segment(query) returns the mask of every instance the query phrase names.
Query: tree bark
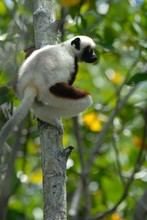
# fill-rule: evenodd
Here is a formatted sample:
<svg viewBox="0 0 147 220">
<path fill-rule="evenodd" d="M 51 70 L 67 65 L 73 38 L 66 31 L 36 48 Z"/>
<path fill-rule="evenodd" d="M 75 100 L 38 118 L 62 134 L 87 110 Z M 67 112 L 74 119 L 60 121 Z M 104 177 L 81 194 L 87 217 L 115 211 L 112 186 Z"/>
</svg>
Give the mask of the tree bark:
<svg viewBox="0 0 147 220">
<path fill-rule="evenodd" d="M 61 136 L 54 127 L 46 125 L 45 123 L 39 122 L 39 128 L 42 148 L 41 149 L 42 165 L 43 177 L 44 199 L 44 219 L 47 220 L 63 220 L 67 219 L 66 214 L 67 216 L 66 209 L 66 162 L 70 153 L 71 153 L 73 147 L 69 147 L 65 149 L 63 149 L 62 145 Z"/>
<path fill-rule="evenodd" d="M 55 44 L 57 39 L 57 30 L 55 20 L 55 1 L 53 0 L 33 0 L 34 11 L 33 18 L 34 28 L 34 32 L 35 44 L 36 48 L 39 48 L 48 44 Z"/>
<path fill-rule="evenodd" d="M 66 201 L 66 164 L 68 157 L 71 152 L 73 148 L 69 147 L 63 150 L 62 141 L 62 136 L 60 132 L 59 132 L 57 128 L 49 124 L 39 121 L 38 126 L 41 145 L 41 155 L 43 178 L 44 205 L 44 220 L 67 220 Z M 47 44 L 55 44 L 57 38 L 58 24 L 55 20 L 55 4 L 54 0 L 33 0 L 34 12 L 34 19 L 35 41 L 35 45 L 37 49 Z"/>
</svg>

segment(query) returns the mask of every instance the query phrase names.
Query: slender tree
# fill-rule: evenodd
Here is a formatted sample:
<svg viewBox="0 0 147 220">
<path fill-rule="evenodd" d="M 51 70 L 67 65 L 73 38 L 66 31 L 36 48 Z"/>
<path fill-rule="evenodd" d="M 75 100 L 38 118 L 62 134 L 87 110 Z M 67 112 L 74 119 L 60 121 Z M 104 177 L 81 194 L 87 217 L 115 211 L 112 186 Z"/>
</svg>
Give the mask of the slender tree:
<svg viewBox="0 0 147 220">
<path fill-rule="evenodd" d="M 44 205 L 44 220 L 63 220 L 67 219 L 66 208 L 66 163 L 69 155 L 73 147 L 69 147 L 63 150 L 62 141 L 62 134 L 56 128 L 49 124 L 39 121 L 38 126 L 41 145 L 41 155 L 43 178 Z M 34 18 L 35 44 L 36 48 L 39 48 L 47 44 L 55 44 L 57 38 L 58 24 L 55 20 L 55 0 L 33 0 L 34 11 L 33 18 Z"/>
</svg>

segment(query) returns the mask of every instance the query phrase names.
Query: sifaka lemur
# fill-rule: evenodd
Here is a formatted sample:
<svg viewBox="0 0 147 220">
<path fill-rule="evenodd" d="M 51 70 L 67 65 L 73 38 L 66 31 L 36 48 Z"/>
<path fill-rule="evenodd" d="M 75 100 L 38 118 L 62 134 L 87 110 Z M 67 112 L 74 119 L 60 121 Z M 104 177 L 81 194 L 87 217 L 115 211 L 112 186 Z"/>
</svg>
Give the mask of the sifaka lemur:
<svg viewBox="0 0 147 220">
<path fill-rule="evenodd" d="M 94 52 L 95 44 L 92 39 L 86 36 L 77 36 L 60 44 L 54 45 L 48 45 L 44 47 L 33 52 L 24 62 L 20 68 L 16 85 L 16 93 L 21 102 L 19 106 L 16 110 L 12 116 L 6 123 L 2 129 L 0 135 L 0 144 L 3 145 L 7 137 L 15 125 L 18 125 L 27 114 L 31 108 L 32 108 L 36 117 L 45 122 L 52 124 L 58 128 L 61 129 L 60 117 L 71 117 L 76 115 L 83 111 L 92 104 L 92 99 L 88 92 L 73 87 L 72 85 L 76 77 L 78 69 L 78 62 L 94 63 L 98 58 Z"/>
</svg>

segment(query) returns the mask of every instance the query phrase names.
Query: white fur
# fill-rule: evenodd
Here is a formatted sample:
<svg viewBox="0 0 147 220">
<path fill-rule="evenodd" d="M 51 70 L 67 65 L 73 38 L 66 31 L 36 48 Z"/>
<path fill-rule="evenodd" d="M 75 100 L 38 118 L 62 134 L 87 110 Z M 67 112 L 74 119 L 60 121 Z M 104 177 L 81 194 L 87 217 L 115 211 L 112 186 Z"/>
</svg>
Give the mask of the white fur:
<svg viewBox="0 0 147 220">
<path fill-rule="evenodd" d="M 2 147 L 8 135 L 16 124 L 18 125 L 21 121 L 26 115 L 31 107 L 32 107 L 36 116 L 43 121 L 50 123 L 59 127 L 62 131 L 62 127 L 58 117 L 71 117 L 76 115 L 83 111 L 92 104 L 92 99 L 90 95 L 86 95 L 85 97 L 77 99 L 64 98 L 56 96 L 50 92 L 49 88 L 57 83 L 69 83 L 69 79 L 71 78 L 71 73 L 74 72 L 75 64 L 75 57 L 77 57 L 78 61 L 82 61 L 82 53 L 85 46 L 89 45 L 94 49 L 95 45 L 92 39 L 88 37 L 84 36 L 78 36 L 80 39 L 80 50 L 77 50 L 71 43 L 76 37 L 72 39 L 57 45 L 48 45 L 32 53 L 25 61 L 22 65 L 20 69 L 18 74 L 17 89 L 17 95 L 22 101 L 20 105 L 2 129 L 0 135 L 0 142 Z"/>
<path fill-rule="evenodd" d="M 46 122 L 50 122 L 50 119 L 56 117 L 71 117 L 76 115 L 83 111 L 92 104 L 92 100 L 91 96 L 87 96 L 81 99 L 70 99 L 58 97 L 54 96 L 49 90 L 50 87 L 58 82 L 63 82 L 67 83 L 70 77 L 70 73 L 74 71 L 74 58 L 76 54 L 80 61 L 81 52 L 86 45 L 91 45 L 92 47 L 96 47 L 92 39 L 88 37 L 84 36 L 78 36 L 81 40 L 81 48 L 79 52 L 71 46 L 71 42 L 74 38 L 58 45 L 51 45 L 53 46 L 48 45 L 36 51 L 25 61 L 21 67 L 19 72 L 19 76 L 17 86 L 17 93 L 19 98 L 22 99 L 24 94 L 24 90 L 29 84 L 36 88 L 37 92 L 37 99 L 40 103 L 34 101 L 33 108 L 34 112 L 37 117 Z"/>
</svg>

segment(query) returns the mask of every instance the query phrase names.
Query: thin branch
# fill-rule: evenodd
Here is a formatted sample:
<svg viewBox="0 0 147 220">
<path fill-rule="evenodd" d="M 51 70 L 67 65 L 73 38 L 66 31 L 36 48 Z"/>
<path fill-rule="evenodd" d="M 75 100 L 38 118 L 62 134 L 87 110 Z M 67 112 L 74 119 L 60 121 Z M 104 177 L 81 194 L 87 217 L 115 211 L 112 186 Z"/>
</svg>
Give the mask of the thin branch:
<svg viewBox="0 0 147 220">
<path fill-rule="evenodd" d="M 121 93 L 124 86 L 128 81 L 133 70 L 136 66 L 141 56 L 141 50 L 139 50 L 139 52 L 138 56 L 132 64 L 129 69 L 124 80 L 120 86 L 121 87 L 116 88 L 116 93 L 112 94 L 103 104 L 102 108 L 99 110 L 103 111 L 105 108 L 105 107 L 109 101 L 110 101 L 117 96 L 118 100 L 119 98 Z"/>
<path fill-rule="evenodd" d="M 138 154 L 138 156 L 135 164 L 134 167 L 133 171 L 127 183 L 126 184 L 124 191 L 124 192 L 121 197 L 119 201 L 111 208 L 105 212 L 99 214 L 88 219 L 91 220 L 96 220 L 101 219 L 106 216 L 110 214 L 115 211 L 118 207 L 128 195 L 130 188 L 134 180 L 134 177 L 136 173 L 140 168 L 144 160 L 144 155 L 146 143 L 147 135 L 147 111 L 145 111 L 144 118 L 145 123 L 143 131 L 143 136 L 142 141 L 143 139 L 142 145 Z"/>
<path fill-rule="evenodd" d="M 147 201 L 147 190 L 146 190 L 140 199 L 137 201 L 136 206 L 134 213 L 133 220 L 144 220 L 146 218 L 147 214 L 147 205 L 146 207 Z"/>
<path fill-rule="evenodd" d="M 133 72 L 133 69 L 137 66 L 138 60 L 139 62 L 141 55 L 141 51 L 139 47 L 138 51 L 139 49 L 139 53 L 138 56 L 134 61 L 130 67 L 124 80 L 120 87 L 118 88 L 117 93 L 118 98 L 119 97 L 123 88 L 125 84 L 127 84 L 128 81 L 132 72 Z"/>
<path fill-rule="evenodd" d="M 81 182 L 79 182 L 79 185 L 78 183 L 74 194 L 72 198 L 70 207 L 68 212 L 71 220 L 77 220 L 78 218 L 78 212 L 80 207 L 79 204 L 82 192 L 83 191 Z"/>
<path fill-rule="evenodd" d="M 136 220 L 144 220 L 146 215 L 147 215 L 147 206 L 146 208 L 147 200 L 147 191 L 145 191 L 142 197 L 137 201 L 134 213 L 133 219 Z M 147 109 L 145 109 L 144 114 L 145 121 L 144 119 L 145 126 L 143 135 L 142 140 L 143 140 L 142 145 L 143 150 L 146 146 L 147 142 Z M 145 156 L 143 156 L 143 151 L 142 153 L 141 157 L 142 155 L 142 161 L 141 161 L 143 164 L 143 160 L 145 159 Z"/>
<path fill-rule="evenodd" d="M 126 103 L 130 97 L 134 92 L 137 88 L 137 86 L 133 86 L 135 87 L 131 88 L 127 94 L 123 99 L 119 99 L 116 105 L 116 106 L 113 111 L 108 121 L 104 126 L 102 130 L 99 134 L 95 142 L 95 144 L 92 151 L 91 152 L 89 159 L 88 166 L 89 170 L 93 164 L 95 155 L 99 152 L 103 141 L 103 139 L 107 132 L 111 126 L 113 122 L 114 119 L 119 112 Z"/>
<path fill-rule="evenodd" d="M 116 140 L 114 132 L 113 131 L 112 137 L 112 141 L 113 141 L 112 145 L 115 152 L 116 158 L 116 163 L 118 174 L 120 178 L 120 179 L 124 186 L 125 186 L 125 181 L 122 174 L 121 169 L 122 171 L 121 166 L 121 164 L 119 158 L 119 153 L 118 148 L 116 142 Z"/>
<path fill-rule="evenodd" d="M 3 180 L 2 181 L 1 185 L 0 204 L 0 218 L 1 220 L 5 220 L 6 218 L 7 207 L 8 201 L 13 192 L 13 190 L 11 186 L 12 182 L 12 179 L 14 175 L 14 166 L 17 155 L 17 151 L 18 151 L 20 145 L 19 144 L 20 137 L 22 129 L 26 120 L 26 117 L 21 123 L 19 127 L 18 132 L 17 130 L 15 137 L 16 135 L 15 141 L 13 145 L 11 153 L 8 158 L 7 164 L 7 169 Z"/>
<path fill-rule="evenodd" d="M 83 190 L 85 198 L 85 219 L 88 219 L 90 215 L 91 203 L 90 194 L 88 184 L 89 186 L 89 178 L 87 166 L 84 156 L 84 149 L 85 149 L 82 139 L 83 141 L 83 138 L 80 126 L 78 121 L 78 117 L 74 117 L 73 119 L 74 127 L 74 131 L 78 145 L 79 154 L 80 158 L 81 168 L 81 175 Z"/>
</svg>

